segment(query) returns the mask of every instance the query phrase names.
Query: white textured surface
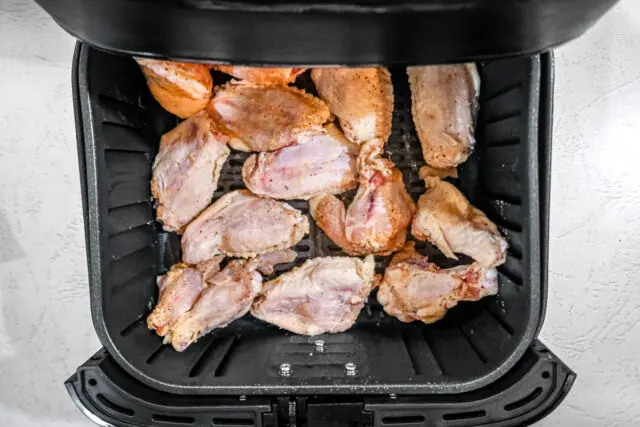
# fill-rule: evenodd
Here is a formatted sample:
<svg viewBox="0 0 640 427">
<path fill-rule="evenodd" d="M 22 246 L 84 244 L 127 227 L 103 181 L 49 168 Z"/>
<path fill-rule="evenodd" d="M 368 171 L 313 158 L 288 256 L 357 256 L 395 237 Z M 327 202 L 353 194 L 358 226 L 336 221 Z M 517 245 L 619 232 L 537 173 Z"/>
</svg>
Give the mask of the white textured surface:
<svg viewBox="0 0 640 427">
<path fill-rule="evenodd" d="M 636 280 L 640 270 L 640 7 L 636 1 L 626 0 L 585 36 L 556 52 L 556 101 L 551 214 L 551 273 L 548 309 L 541 339 L 580 375 L 565 403 L 539 425 L 614 426 L 637 425 L 640 413 L 640 287 Z M 91 423 L 75 409 L 62 386 L 63 381 L 99 347 L 90 319 L 82 219 L 72 109 L 70 67 L 74 42 L 29 0 L 0 0 L 0 249 L 0 410 L 2 426 L 85 426 Z"/>
</svg>

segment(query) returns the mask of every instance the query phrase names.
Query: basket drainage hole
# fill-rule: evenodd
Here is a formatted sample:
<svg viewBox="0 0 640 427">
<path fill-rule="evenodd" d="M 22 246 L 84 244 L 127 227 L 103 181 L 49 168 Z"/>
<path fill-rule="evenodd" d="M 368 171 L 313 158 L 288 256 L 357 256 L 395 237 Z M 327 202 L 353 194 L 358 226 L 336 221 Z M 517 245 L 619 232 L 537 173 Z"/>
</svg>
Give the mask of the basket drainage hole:
<svg viewBox="0 0 640 427">
<path fill-rule="evenodd" d="M 547 379 L 550 378 L 550 373 L 548 371 L 544 371 L 541 376 L 542 376 L 543 379 Z"/>
<path fill-rule="evenodd" d="M 97 385 L 97 381 L 94 379 L 92 378 L 88 380 L 88 384 L 93 387 Z"/>
</svg>

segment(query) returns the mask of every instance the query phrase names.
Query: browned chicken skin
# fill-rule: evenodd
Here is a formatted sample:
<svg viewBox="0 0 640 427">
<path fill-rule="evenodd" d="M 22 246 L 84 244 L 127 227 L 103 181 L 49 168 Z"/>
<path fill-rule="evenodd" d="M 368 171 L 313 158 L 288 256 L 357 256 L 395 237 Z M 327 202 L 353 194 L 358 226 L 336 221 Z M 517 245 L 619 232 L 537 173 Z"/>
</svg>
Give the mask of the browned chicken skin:
<svg viewBox="0 0 640 427">
<path fill-rule="evenodd" d="M 465 196 L 453 185 L 437 177 L 427 176 L 428 170 L 423 168 L 420 176 L 425 179 L 427 190 L 420 198 L 418 204 L 418 211 L 413 220 L 412 229 L 413 235 L 419 239 L 428 241 L 434 244 L 449 258 L 457 259 L 454 252 L 462 253 L 471 257 L 479 264 L 486 267 L 496 267 L 504 262 L 508 245 L 506 241 L 500 234 L 495 224 L 488 219 L 484 213 L 469 203 Z"/>
<path fill-rule="evenodd" d="M 236 78 L 252 83 L 267 85 L 287 85 L 294 82 L 298 76 L 306 70 L 305 68 L 279 68 L 257 67 L 236 66 L 214 65 L 213 68 Z"/>
<path fill-rule="evenodd" d="M 172 231 L 179 231 L 209 205 L 216 189 L 221 170 L 230 152 L 227 146 L 228 138 L 219 132 L 215 124 L 204 110 L 184 121 L 171 131 L 162 136 L 159 151 L 155 159 L 152 171 L 151 192 L 157 203 L 157 219 L 162 222 L 165 230 Z"/>
<path fill-rule="evenodd" d="M 341 247 L 347 254 L 354 255 L 370 254 L 387 255 L 399 249 L 405 242 L 406 230 L 415 212 L 415 204 L 406 190 L 401 173 L 391 161 L 382 157 L 383 144 L 382 140 L 372 140 L 363 145 L 358 158 L 358 167 L 360 174 L 358 191 L 349 208 L 345 210 L 344 203 L 334 196 L 326 194 L 314 197 L 310 201 L 310 212 L 318 225 L 334 243 Z"/>
<path fill-rule="evenodd" d="M 209 67 L 203 64 L 188 63 L 142 58 L 135 58 L 145 75 L 149 89 L 154 97 L 165 110 L 181 118 L 187 118 L 206 107 L 212 95 L 213 83 Z"/>
<path fill-rule="evenodd" d="M 394 102 L 393 89 L 390 74 L 386 68 L 318 68 L 312 70 L 311 75 L 320 97 L 327 102 L 332 113 L 338 117 L 342 130 L 349 139 L 357 143 L 362 143 L 376 138 L 386 142 L 390 134 Z"/>
<path fill-rule="evenodd" d="M 280 199 L 308 199 L 316 195 L 325 193 L 336 194 L 355 188 L 357 184 L 356 160 L 359 150 L 358 146 L 346 139 L 333 123 L 320 128 L 309 130 L 299 136 L 296 143 L 273 152 L 255 154 L 248 158 L 243 167 L 242 174 L 245 184 L 254 194 Z"/>
<path fill-rule="evenodd" d="M 455 306 L 460 301 L 476 301 L 488 295 L 496 294 L 498 290 L 497 273 L 495 269 L 482 267 L 476 263 L 447 269 L 440 269 L 436 264 L 430 263 L 428 259 L 415 251 L 413 242 L 408 242 L 401 252 L 395 255 L 386 271 L 377 295 L 378 300 L 386 312 L 404 322 L 419 320 L 425 323 L 432 323 L 443 318 L 447 310 Z"/>
<path fill-rule="evenodd" d="M 477 103 L 480 87 L 480 79 L 475 64 L 407 67 L 412 97 L 412 114 L 418 136 L 421 142 L 424 160 L 433 168 L 448 168 L 455 167 L 464 162 L 472 152 L 475 144 L 474 131 Z"/>
<path fill-rule="evenodd" d="M 286 249 L 298 243 L 309 230 L 309 223 L 306 216 L 286 203 L 256 196 L 247 190 L 238 190 L 226 194 L 204 211 L 186 227 L 182 240 L 183 261 L 190 264 L 197 264 L 220 254 L 246 258 L 273 251 Z"/>
<path fill-rule="evenodd" d="M 377 284 L 375 277 L 375 263 L 373 257 L 369 256 L 364 261 L 358 258 L 338 257 L 315 258 L 265 284 L 261 293 L 252 305 L 251 313 L 255 317 L 292 332 L 307 335 L 316 335 L 324 333 L 335 333 L 345 331 L 353 325 L 369 294 Z"/>
<path fill-rule="evenodd" d="M 331 115 L 327 106 L 323 101 L 297 88 L 285 86 L 266 86 L 241 82 L 237 83 L 228 83 L 218 90 L 206 109 L 231 138 L 230 145 L 235 149 L 243 151 L 272 151 L 293 144 L 300 134 L 315 127 L 320 127 L 329 120 Z"/>
</svg>

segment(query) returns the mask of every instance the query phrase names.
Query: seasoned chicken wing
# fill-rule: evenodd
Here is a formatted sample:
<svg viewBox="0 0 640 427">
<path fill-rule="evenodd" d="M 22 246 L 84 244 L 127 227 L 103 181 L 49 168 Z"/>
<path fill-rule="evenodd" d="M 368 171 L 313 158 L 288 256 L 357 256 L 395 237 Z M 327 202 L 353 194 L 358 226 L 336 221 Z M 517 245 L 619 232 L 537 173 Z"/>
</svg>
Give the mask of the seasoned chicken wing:
<svg viewBox="0 0 640 427">
<path fill-rule="evenodd" d="M 358 144 L 377 138 L 386 141 L 390 134 L 394 101 L 393 88 L 390 75 L 386 68 L 319 68 L 312 70 L 311 75 L 320 97 L 327 102 L 332 113 L 338 117 L 342 129 L 347 137 Z"/>
<path fill-rule="evenodd" d="M 222 72 L 230 75 L 238 79 L 253 83 L 267 85 L 287 85 L 294 82 L 298 76 L 306 70 L 305 68 L 279 68 L 257 67 L 235 66 L 215 65 L 213 68 Z"/>
<path fill-rule="evenodd" d="M 423 168 L 420 172 L 421 176 L 426 182 L 427 191 L 420 197 L 418 204 L 418 211 L 412 223 L 412 233 L 419 239 L 429 241 L 438 247 L 447 257 L 457 259 L 454 252 L 462 253 L 471 257 L 479 264 L 486 267 L 494 267 L 502 264 L 505 260 L 508 245 L 506 241 L 500 234 L 495 224 L 489 220 L 484 213 L 469 203 L 465 196 L 453 185 L 437 177 L 427 176 L 428 170 Z"/>
<path fill-rule="evenodd" d="M 331 123 L 324 127 L 310 130 L 300 134 L 295 144 L 282 148 L 275 152 L 255 154 L 248 158 L 243 167 L 242 174 L 245 184 L 253 193 L 278 199 L 308 199 L 321 193 L 336 194 L 355 188 L 357 183 L 356 159 L 360 148 L 352 143 Z"/>
<path fill-rule="evenodd" d="M 212 96 L 213 83 L 209 67 L 203 64 L 187 63 L 141 58 L 135 58 L 145 75 L 149 89 L 154 97 L 165 110 L 181 118 L 186 118 L 205 108 Z"/>
<path fill-rule="evenodd" d="M 227 146 L 228 138 L 219 132 L 215 124 L 204 110 L 184 121 L 171 131 L 162 136 L 159 151 L 155 159 L 152 171 L 151 192 L 157 203 L 157 219 L 162 222 L 165 230 L 172 231 L 179 231 L 205 208 L 209 205 L 216 189 L 221 170 L 230 152 Z"/>
<path fill-rule="evenodd" d="M 292 332 L 307 335 L 342 332 L 348 329 L 353 325 L 369 294 L 377 284 L 375 277 L 375 263 L 372 256 L 368 256 L 364 261 L 358 258 L 338 257 L 315 258 L 265 284 L 261 293 L 256 299 L 251 309 L 252 316 Z"/>
<path fill-rule="evenodd" d="M 358 158 L 359 179 L 360 185 L 353 201 L 346 211 L 343 202 L 334 196 L 325 194 L 310 199 L 310 211 L 319 226 L 330 239 L 350 255 L 369 254 L 387 255 L 400 248 L 405 242 L 406 230 L 415 212 L 415 204 L 406 190 L 401 172 L 394 166 L 393 162 L 382 157 L 383 142 L 379 140 L 371 140 L 363 145 Z"/>
<path fill-rule="evenodd" d="M 175 264 L 167 274 L 157 277 L 157 282 L 159 289 L 159 299 L 155 308 L 147 318 L 147 324 L 149 329 L 153 329 L 161 336 L 166 336 L 183 314 L 187 312 L 192 307 L 199 295 L 205 286 L 199 271 L 184 264 Z"/>
<path fill-rule="evenodd" d="M 386 312 L 404 322 L 419 320 L 426 323 L 432 323 L 442 318 L 448 309 L 454 307 L 460 301 L 476 301 L 486 296 L 496 294 L 498 290 L 497 273 L 495 269 L 482 267 L 476 263 L 447 269 L 440 269 L 436 264 L 430 263 L 428 259 L 415 251 L 413 242 L 409 242 L 402 251 L 395 255 L 386 271 L 377 295 L 378 300 Z"/>
<path fill-rule="evenodd" d="M 430 166 L 437 168 L 448 168 L 457 166 L 465 161 L 473 150 L 475 144 L 474 131 L 477 102 L 480 89 L 480 78 L 475 64 L 407 67 L 412 97 L 412 114 L 418 136 L 421 142 L 424 159 Z"/>
<path fill-rule="evenodd" d="M 239 257 L 251 257 L 259 254 L 288 248 L 298 243 L 309 230 L 309 223 L 307 217 L 286 203 L 259 197 L 246 190 L 240 190 L 225 194 L 202 213 L 186 227 L 182 240 L 183 259 L 185 263 L 196 264 L 220 254 Z"/>
<path fill-rule="evenodd" d="M 169 340 L 176 351 L 182 352 L 192 343 L 215 328 L 224 327 L 232 321 L 247 313 L 254 299 L 258 294 L 262 286 L 262 276 L 257 272 L 252 260 L 232 260 L 223 270 L 216 274 L 207 281 L 207 286 L 201 293 L 192 308 L 173 326 Z"/>
<path fill-rule="evenodd" d="M 266 86 L 241 82 L 227 84 L 217 91 L 207 108 L 212 117 L 220 124 L 231 138 L 230 145 L 237 150 L 246 151 L 272 151 L 294 143 L 300 133 L 322 125 L 330 119 L 330 111 L 323 101 L 299 89 L 286 86 Z"/>
</svg>

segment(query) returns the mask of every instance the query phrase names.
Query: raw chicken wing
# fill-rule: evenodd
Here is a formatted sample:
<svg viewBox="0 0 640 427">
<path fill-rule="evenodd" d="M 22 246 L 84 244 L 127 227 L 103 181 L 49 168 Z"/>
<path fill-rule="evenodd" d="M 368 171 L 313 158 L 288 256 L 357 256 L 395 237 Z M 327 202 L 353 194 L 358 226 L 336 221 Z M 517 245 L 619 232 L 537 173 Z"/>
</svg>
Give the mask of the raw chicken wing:
<svg viewBox="0 0 640 427">
<path fill-rule="evenodd" d="M 155 308 L 147 318 L 147 324 L 149 329 L 153 329 L 161 336 L 166 336 L 183 314 L 190 310 L 201 292 L 205 286 L 199 271 L 184 264 L 175 264 L 168 273 L 157 278 L 157 282 L 159 289 L 159 299 Z"/>
<path fill-rule="evenodd" d="M 310 211 L 319 226 L 330 239 L 350 255 L 367 254 L 387 255 L 399 249 L 405 242 L 406 230 L 415 212 L 415 205 L 404 185 L 402 174 L 391 161 L 381 157 L 383 142 L 379 140 L 372 140 L 363 145 L 358 158 L 359 179 L 360 185 L 353 201 L 345 213 L 344 203 L 334 196 L 326 194 L 314 197 L 310 201 Z"/>
<path fill-rule="evenodd" d="M 145 75 L 149 89 L 154 97 L 165 110 L 181 118 L 186 118 L 205 108 L 212 95 L 213 83 L 209 67 L 203 64 L 187 63 L 141 58 L 135 58 Z"/>
<path fill-rule="evenodd" d="M 338 194 L 356 188 L 357 182 L 356 159 L 360 148 L 352 143 L 331 123 L 322 128 L 309 130 L 299 136 L 296 144 L 285 147 L 275 152 L 254 154 L 245 162 L 242 173 L 245 184 L 253 193 L 278 199 L 308 199 L 321 193 Z"/>
<path fill-rule="evenodd" d="M 273 266 L 268 259 L 258 257 L 250 260 L 232 260 L 224 269 L 207 280 L 207 285 L 193 306 L 173 327 L 169 339 L 174 349 L 180 352 L 184 350 L 192 343 L 215 328 L 224 327 L 232 321 L 241 317 L 248 312 L 252 303 L 262 288 L 262 277 L 256 270 L 263 268 L 268 269 Z M 280 256 L 275 254 L 272 260 L 277 262 L 281 260 Z"/>
<path fill-rule="evenodd" d="M 227 84 L 217 91 L 207 109 L 211 115 L 225 130 L 231 137 L 230 145 L 237 150 L 246 151 L 272 151 L 294 143 L 300 133 L 322 125 L 330 119 L 330 111 L 323 101 L 299 89 L 286 86 L 265 86 L 240 82 Z"/>
<path fill-rule="evenodd" d="M 286 203 L 259 197 L 246 190 L 240 190 L 225 194 L 188 225 L 182 238 L 183 259 L 185 263 L 196 264 L 220 254 L 246 258 L 259 254 L 288 248 L 298 243 L 309 230 L 309 225 L 307 217 Z"/>
<path fill-rule="evenodd" d="M 170 231 L 179 231 L 209 205 L 216 189 L 221 170 L 230 152 L 227 146 L 228 138 L 219 132 L 215 124 L 204 110 L 184 121 L 173 130 L 162 136 L 159 151 L 155 159 L 152 172 L 151 191 L 157 202 L 157 217 L 164 225 L 164 229 Z"/>
<path fill-rule="evenodd" d="M 465 161 L 471 153 L 475 145 L 474 130 L 477 103 L 480 87 L 480 79 L 475 64 L 407 67 L 412 97 L 412 114 L 418 136 L 421 142 L 424 160 L 433 168 L 448 168 L 457 166 Z"/>
<path fill-rule="evenodd" d="M 492 268 L 487 269 L 475 263 L 448 269 L 440 269 L 436 264 L 430 263 L 428 259 L 415 251 L 413 242 L 409 242 L 402 251 L 395 255 L 386 271 L 377 295 L 378 300 L 386 312 L 404 322 L 419 320 L 426 323 L 432 323 L 442 318 L 448 309 L 454 307 L 460 301 L 476 301 L 488 295 L 494 295 L 498 292 L 497 271 Z"/>
<path fill-rule="evenodd" d="M 426 176 L 426 169 L 421 169 L 420 173 L 426 184 L 427 190 L 420 198 L 418 204 L 418 211 L 413 221 L 412 228 L 413 235 L 422 240 L 426 240 L 437 246 L 447 257 L 457 259 L 454 252 L 462 253 L 471 257 L 479 264 L 486 267 L 496 267 L 504 262 L 508 245 L 506 241 L 500 234 L 495 224 L 488 219 L 484 213 L 469 203 L 463 194 L 453 185 L 436 177 Z"/>
<path fill-rule="evenodd" d="M 306 70 L 305 68 L 277 68 L 257 67 L 233 66 L 215 65 L 213 68 L 222 72 L 230 75 L 238 79 L 253 83 L 267 85 L 286 85 L 295 81 L 298 76 Z"/>
<path fill-rule="evenodd" d="M 338 117 L 342 129 L 347 137 L 358 144 L 377 138 L 386 141 L 390 135 L 393 109 L 394 103 L 393 88 L 390 75 L 386 68 L 320 68 L 312 70 L 311 75 L 320 97 L 327 102 L 332 113 Z"/>
<path fill-rule="evenodd" d="M 358 258 L 338 257 L 315 258 L 265 284 L 262 292 L 255 301 L 251 309 L 252 316 L 292 332 L 307 335 L 342 332 L 350 328 L 354 323 L 368 295 L 377 284 L 374 274 L 375 264 L 372 256 L 368 256 L 364 261 Z"/>
</svg>

